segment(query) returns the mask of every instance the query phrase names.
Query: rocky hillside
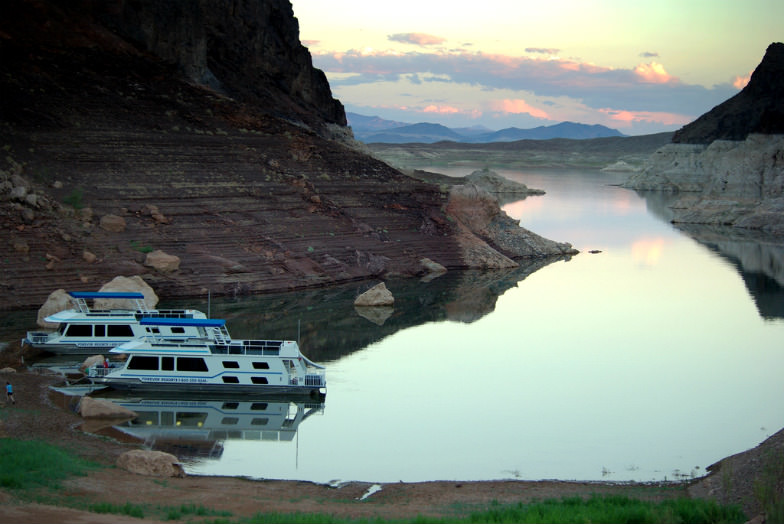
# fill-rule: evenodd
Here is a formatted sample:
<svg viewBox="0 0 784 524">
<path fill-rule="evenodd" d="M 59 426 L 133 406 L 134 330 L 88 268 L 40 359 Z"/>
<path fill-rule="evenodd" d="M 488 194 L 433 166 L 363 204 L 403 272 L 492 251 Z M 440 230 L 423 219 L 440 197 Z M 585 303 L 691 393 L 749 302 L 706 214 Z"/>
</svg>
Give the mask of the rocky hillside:
<svg viewBox="0 0 784 524">
<path fill-rule="evenodd" d="M 54 288 L 95 290 L 116 275 L 141 275 L 162 298 L 247 294 L 322 286 L 364 278 L 423 274 L 425 257 L 449 268 L 510 266 L 523 257 L 546 257 L 574 253 L 569 245 L 536 239 L 503 214 L 486 194 L 461 194 L 457 204 L 440 187 L 407 176 L 358 150 L 346 127 L 342 105 L 332 97 L 323 73 L 312 67 L 308 51 L 299 43 L 297 23 L 288 0 L 141 0 L 135 1 L 11 0 L 4 4 L 0 25 L 0 215 L 5 252 L 0 269 L 0 309 L 38 306 Z M 465 213 L 473 213 L 478 204 L 485 214 L 464 225 Z"/>
<path fill-rule="evenodd" d="M 690 192 L 674 206 L 673 222 L 732 226 L 784 236 L 784 43 L 774 43 L 769 46 L 762 61 L 752 75 L 749 84 L 738 94 L 675 133 L 672 144 L 665 145 L 653 154 L 642 171 L 630 177 L 625 186 L 640 190 Z"/>
</svg>

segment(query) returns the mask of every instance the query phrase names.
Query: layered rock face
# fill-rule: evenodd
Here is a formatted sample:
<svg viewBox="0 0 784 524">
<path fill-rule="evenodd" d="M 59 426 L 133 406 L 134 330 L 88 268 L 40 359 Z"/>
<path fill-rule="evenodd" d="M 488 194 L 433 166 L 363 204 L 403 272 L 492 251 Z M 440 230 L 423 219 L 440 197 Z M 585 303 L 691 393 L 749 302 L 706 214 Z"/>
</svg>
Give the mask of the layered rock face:
<svg viewBox="0 0 784 524">
<path fill-rule="evenodd" d="M 675 222 L 726 225 L 760 230 L 778 235 L 784 235 L 784 44 L 776 43 L 769 47 L 762 62 L 752 75 L 750 82 L 739 94 L 683 128 L 674 135 L 673 143 L 660 148 L 649 159 L 641 172 L 631 176 L 624 186 L 635 189 L 694 193 L 683 198 L 673 208 Z"/>
<path fill-rule="evenodd" d="M 526 240 L 508 235 L 509 223 L 473 231 L 449 212 L 449 193 L 434 184 L 412 178 L 331 137 L 344 121 L 342 106 L 332 99 L 322 74 L 310 66 L 310 56 L 300 43 L 290 4 L 284 0 L 152 2 L 37 0 L 11 0 L 0 19 L 0 223 L 6 252 L 0 270 L 0 309 L 39 306 L 54 289 L 95 290 L 116 276 L 140 276 L 163 298 L 251 294 L 331 285 L 360 279 L 428 274 L 423 258 L 449 268 L 492 267 L 473 256 L 479 243 L 506 266 L 520 258 L 544 256 L 540 249 L 508 244 Z M 466 230 L 475 237 L 466 244 Z"/>
</svg>

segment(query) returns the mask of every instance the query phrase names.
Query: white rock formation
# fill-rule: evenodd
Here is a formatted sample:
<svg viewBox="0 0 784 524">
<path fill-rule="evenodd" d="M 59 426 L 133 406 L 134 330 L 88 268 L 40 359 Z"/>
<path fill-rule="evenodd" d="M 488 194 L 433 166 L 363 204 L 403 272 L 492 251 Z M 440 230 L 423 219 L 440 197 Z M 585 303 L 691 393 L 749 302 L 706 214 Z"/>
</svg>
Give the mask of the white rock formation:
<svg viewBox="0 0 784 524">
<path fill-rule="evenodd" d="M 386 287 L 383 282 L 371 288 L 357 297 L 354 302 L 354 306 L 392 306 L 394 303 L 394 298 L 391 292 Z"/>
</svg>

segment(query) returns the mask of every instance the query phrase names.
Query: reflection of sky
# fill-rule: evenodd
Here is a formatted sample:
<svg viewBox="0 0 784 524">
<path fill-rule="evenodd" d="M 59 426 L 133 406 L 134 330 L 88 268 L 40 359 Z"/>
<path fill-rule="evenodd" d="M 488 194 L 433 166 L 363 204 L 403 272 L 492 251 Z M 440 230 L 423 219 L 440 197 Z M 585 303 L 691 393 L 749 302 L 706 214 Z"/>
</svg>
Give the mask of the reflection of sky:
<svg viewBox="0 0 784 524">
<path fill-rule="evenodd" d="M 404 330 L 328 365 L 329 390 L 324 415 L 303 422 L 293 443 L 227 442 L 222 461 L 200 464 L 196 472 L 326 481 L 334 479 L 391 482 L 447 479 L 480 480 L 497 478 L 603 480 L 673 480 L 680 474 L 704 475 L 707 465 L 756 445 L 783 426 L 780 399 L 784 394 L 780 371 L 784 365 L 784 321 L 763 321 L 733 265 L 650 215 L 634 193 L 601 185 L 597 173 L 578 178 L 573 174 L 563 178 L 541 175 L 526 184 L 549 192 L 510 206 L 510 216 L 518 213 L 535 224 L 531 229 L 545 236 L 603 250 L 600 254 L 583 253 L 539 270 L 499 297 L 494 312 L 470 324 L 449 322 L 431 323 Z"/>
</svg>

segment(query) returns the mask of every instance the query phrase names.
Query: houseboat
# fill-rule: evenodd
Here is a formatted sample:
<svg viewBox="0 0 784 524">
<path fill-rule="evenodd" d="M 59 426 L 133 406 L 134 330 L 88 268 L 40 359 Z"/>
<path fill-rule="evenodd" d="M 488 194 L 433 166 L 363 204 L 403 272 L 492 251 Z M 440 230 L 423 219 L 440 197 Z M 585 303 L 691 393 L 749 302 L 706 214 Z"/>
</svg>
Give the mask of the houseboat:
<svg viewBox="0 0 784 524">
<path fill-rule="evenodd" d="M 22 345 L 28 345 L 51 353 L 80 355 L 104 353 L 121 344 L 145 335 L 158 334 L 173 339 L 183 339 L 199 335 L 195 327 L 184 325 L 162 326 L 141 326 L 139 322 L 143 318 L 205 319 L 206 315 L 200 311 L 192 309 L 151 309 L 146 306 L 143 293 L 135 292 L 68 292 L 73 307 L 46 317 L 45 322 L 59 325 L 56 331 L 30 331 L 22 341 Z M 134 305 L 134 309 L 97 309 L 89 307 L 88 300 L 130 300 Z"/>
<path fill-rule="evenodd" d="M 125 343 L 111 350 L 110 355 L 127 355 L 126 359 L 115 367 L 96 365 L 88 369 L 88 376 L 94 383 L 108 386 L 116 390 L 129 390 L 135 392 L 171 392 L 207 395 L 216 393 L 308 395 L 312 398 L 322 398 L 327 393 L 324 367 L 309 360 L 300 351 L 297 342 L 280 340 L 232 340 L 222 319 L 141 318 L 140 326 L 154 328 L 151 334 Z M 199 336 L 178 340 L 174 340 L 154 331 L 176 326 L 193 327 L 199 330 Z"/>
</svg>

